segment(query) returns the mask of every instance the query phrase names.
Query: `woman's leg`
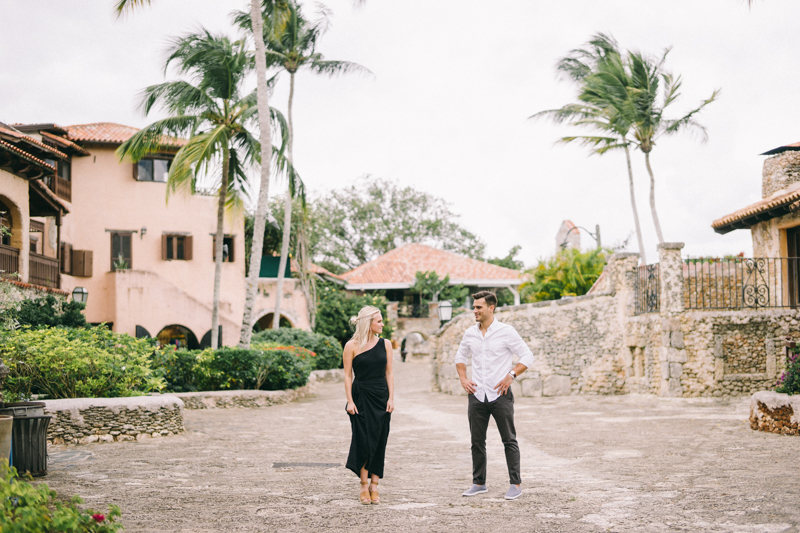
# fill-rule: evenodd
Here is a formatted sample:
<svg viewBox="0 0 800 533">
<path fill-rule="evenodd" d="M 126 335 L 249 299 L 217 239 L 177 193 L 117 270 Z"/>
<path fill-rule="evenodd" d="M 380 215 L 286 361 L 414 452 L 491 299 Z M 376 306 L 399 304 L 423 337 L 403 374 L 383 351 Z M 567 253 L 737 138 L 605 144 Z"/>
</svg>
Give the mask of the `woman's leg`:
<svg viewBox="0 0 800 533">
<path fill-rule="evenodd" d="M 369 487 L 370 494 L 371 498 L 371 502 L 374 504 L 380 503 L 380 497 L 378 492 L 378 488 L 379 476 L 372 473 L 371 478 L 371 483 Z"/>
<path fill-rule="evenodd" d="M 369 474 L 367 470 L 363 467 L 360 471 L 360 494 L 359 498 L 362 504 L 367 504 L 371 503 L 371 497 L 368 486 L 369 484 Z"/>
</svg>

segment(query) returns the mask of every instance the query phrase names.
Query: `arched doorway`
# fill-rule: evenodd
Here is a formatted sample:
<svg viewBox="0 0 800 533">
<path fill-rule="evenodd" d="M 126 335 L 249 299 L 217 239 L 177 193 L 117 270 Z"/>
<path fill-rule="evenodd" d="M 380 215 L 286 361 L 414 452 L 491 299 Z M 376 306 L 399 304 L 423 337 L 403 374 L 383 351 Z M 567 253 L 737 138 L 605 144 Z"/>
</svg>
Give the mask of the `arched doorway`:
<svg viewBox="0 0 800 533">
<path fill-rule="evenodd" d="M 196 337 L 192 331 L 182 325 L 175 324 L 164 327 L 156 336 L 160 345 L 170 345 L 179 348 L 183 348 L 192 350 L 199 349 L 199 344 Z"/>
<path fill-rule="evenodd" d="M 11 238 L 14 224 L 11 209 L 7 206 L 2 197 L 0 197 L 0 244 L 7 246 L 11 246 Z"/>
<path fill-rule="evenodd" d="M 405 336 L 401 342 L 401 358 L 404 363 L 408 354 L 414 352 L 414 348 L 427 340 L 423 334 L 419 332 L 411 332 Z"/>
<path fill-rule="evenodd" d="M 257 332 L 272 328 L 274 313 L 268 313 L 257 320 L 253 327 L 254 332 Z M 281 315 L 279 324 L 281 328 L 290 328 L 294 327 L 290 320 L 284 315 Z"/>
</svg>

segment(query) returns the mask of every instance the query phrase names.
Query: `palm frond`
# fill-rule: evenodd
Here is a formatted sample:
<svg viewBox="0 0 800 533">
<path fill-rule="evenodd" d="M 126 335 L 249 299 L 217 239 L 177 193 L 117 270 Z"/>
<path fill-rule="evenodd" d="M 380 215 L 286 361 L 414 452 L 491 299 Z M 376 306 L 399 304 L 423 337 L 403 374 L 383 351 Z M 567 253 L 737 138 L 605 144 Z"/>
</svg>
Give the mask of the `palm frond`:
<svg viewBox="0 0 800 533">
<path fill-rule="evenodd" d="M 347 61 L 323 60 L 313 60 L 308 67 L 308 68 L 316 73 L 331 76 L 335 76 L 341 74 L 345 74 L 356 73 L 369 75 L 374 77 L 374 74 L 368 69 L 356 63 Z"/>
<path fill-rule="evenodd" d="M 134 10 L 151 4 L 151 0 L 118 0 L 114 7 L 117 17 L 121 17 L 130 12 Z"/>
<path fill-rule="evenodd" d="M 136 162 L 147 155 L 158 152 L 174 150 L 176 138 L 189 136 L 196 128 L 198 124 L 198 118 L 194 116 L 179 115 L 160 120 L 143 128 L 123 143 L 115 152 L 120 161 Z"/>
</svg>

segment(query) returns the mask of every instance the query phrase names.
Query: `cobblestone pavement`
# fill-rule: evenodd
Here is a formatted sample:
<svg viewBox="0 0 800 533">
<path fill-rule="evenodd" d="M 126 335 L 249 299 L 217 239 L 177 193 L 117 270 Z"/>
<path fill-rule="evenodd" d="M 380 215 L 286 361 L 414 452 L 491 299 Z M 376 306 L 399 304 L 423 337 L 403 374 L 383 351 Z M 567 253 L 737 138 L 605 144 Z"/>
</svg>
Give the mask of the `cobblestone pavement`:
<svg viewBox="0 0 800 533">
<path fill-rule="evenodd" d="M 749 430 L 747 401 L 663 399 L 648 396 L 516 398 L 517 431 L 521 447 L 524 495 L 514 502 L 502 500 L 508 481 L 500 439 L 492 423 L 489 434 L 489 494 L 467 499 L 459 495 L 471 483 L 466 398 L 430 393 L 430 365 L 422 362 L 397 363 L 396 406 L 387 452 L 386 478 L 381 482 L 382 506 L 362 506 L 357 502 L 358 479 L 342 466 L 350 443 L 342 383 L 322 383 L 316 398 L 260 409 L 186 411 L 184 435 L 141 442 L 50 447 L 50 473 L 44 480 L 62 495 L 79 494 L 95 509 L 113 502 L 121 507 L 127 532 L 396 531 L 539 531 L 543 532 L 654 531 L 798 533 L 800 521 L 799 439 Z M 276 463 L 330 463 L 310 466 L 282 466 Z"/>
</svg>

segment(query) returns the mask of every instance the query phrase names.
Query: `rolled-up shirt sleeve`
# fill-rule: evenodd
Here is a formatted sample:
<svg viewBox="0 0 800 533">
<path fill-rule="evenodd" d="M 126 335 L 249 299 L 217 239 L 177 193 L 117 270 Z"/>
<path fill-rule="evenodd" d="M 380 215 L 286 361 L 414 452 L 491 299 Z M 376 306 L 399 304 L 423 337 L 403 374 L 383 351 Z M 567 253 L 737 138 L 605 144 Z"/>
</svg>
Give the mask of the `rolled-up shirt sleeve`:
<svg viewBox="0 0 800 533">
<path fill-rule="evenodd" d="M 519 357 L 519 363 L 524 365 L 528 368 L 531 368 L 534 362 L 534 356 L 532 352 L 516 330 L 512 328 L 508 328 L 511 329 L 508 344 L 510 350 Z"/>
<path fill-rule="evenodd" d="M 468 333 L 465 333 L 460 343 L 455 359 L 455 364 L 463 363 L 464 365 L 468 364 L 469 358 L 471 351 L 469 346 L 468 337 Z"/>
</svg>

